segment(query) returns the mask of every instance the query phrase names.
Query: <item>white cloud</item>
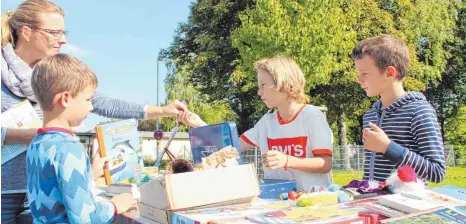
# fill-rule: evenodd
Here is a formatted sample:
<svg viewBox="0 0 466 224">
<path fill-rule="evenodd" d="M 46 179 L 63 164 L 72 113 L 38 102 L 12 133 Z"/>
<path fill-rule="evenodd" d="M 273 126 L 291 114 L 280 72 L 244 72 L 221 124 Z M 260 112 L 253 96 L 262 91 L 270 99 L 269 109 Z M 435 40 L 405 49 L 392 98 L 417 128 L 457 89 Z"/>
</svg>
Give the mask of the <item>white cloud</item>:
<svg viewBox="0 0 466 224">
<path fill-rule="evenodd" d="M 64 53 L 69 54 L 76 57 L 86 56 L 88 53 L 87 51 L 77 46 L 70 44 L 66 44 L 61 47 L 61 53 Z"/>
</svg>

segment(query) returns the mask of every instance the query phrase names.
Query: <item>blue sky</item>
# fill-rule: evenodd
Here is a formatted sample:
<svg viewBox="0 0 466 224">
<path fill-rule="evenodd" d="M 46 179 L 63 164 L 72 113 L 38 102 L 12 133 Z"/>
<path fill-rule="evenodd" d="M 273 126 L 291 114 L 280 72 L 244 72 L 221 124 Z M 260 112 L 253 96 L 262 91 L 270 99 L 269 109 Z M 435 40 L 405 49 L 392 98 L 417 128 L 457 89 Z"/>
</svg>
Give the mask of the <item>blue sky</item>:
<svg viewBox="0 0 466 224">
<path fill-rule="evenodd" d="M 157 58 L 159 50 L 168 47 L 173 40 L 176 28 L 180 22 L 186 22 L 189 15 L 190 0 L 159 0 L 149 1 L 135 0 L 131 1 L 89 0 L 54 0 L 65 12 L 65 26 L 69 33 L 67 38 L 69 44 L 63 46 L 62 52 L 72 54 L 90 66 L 95 72 L 99 80 L 98 91 L 112 97 L 143 104 L 156 104 L 157 82 L 156 75 Z M 163 102 L 166 97 L 163 82 L 166 76 L 166 69 L 164 63 L 160 62 L 159 67 L 159 101 Z M 13 0 L 2 0 L 1 5 L 1 13 L 14 9 L 23 1 Z M 93 128 L 102 118 L 96 115 L 89 115 L 84 124 L 86 129 Z"/>
</svg>

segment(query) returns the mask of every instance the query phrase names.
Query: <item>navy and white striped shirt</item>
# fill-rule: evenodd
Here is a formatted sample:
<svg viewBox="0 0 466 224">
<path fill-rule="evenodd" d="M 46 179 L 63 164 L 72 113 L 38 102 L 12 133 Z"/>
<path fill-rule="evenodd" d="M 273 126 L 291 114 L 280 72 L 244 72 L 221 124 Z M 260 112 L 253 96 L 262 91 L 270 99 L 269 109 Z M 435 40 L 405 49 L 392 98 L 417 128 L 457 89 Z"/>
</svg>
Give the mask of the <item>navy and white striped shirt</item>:
<svg viewBox="0 0 466 224">
<path fill-rule="evenodd" d="M 435 111 L 427 101 L 423 94 L 418 92 L 409 92 L 393 103 L 386 108 L 381 110 L 381 101 L 374 104 L 373 108 L 365 113 L 363 119 L 363 128 L 369 128 L 369 122 L 376 124 L 385 132 L 391 141 L 390 145 L 385 154 L 379 153 L 375 153 L 365 149 L 364 179 L 369 180 L 385 181 L 395 170 L 404 165 L 409 165 L 414 168 L 419 178 L 436 183 L 443 181 L 446 172 L 444 150 L 443 142 Z"/>
</svg>

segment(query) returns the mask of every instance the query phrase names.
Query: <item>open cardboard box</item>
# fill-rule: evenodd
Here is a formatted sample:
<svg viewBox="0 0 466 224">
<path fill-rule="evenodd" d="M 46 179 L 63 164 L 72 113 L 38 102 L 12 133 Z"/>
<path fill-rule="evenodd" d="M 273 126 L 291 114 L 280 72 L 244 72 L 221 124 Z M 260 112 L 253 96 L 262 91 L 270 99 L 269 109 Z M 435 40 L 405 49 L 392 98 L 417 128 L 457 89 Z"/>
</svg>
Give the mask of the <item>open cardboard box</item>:
<svg viewBox="0 0 466 224">
<path fill-rule="evenodd" d="M 176 211 L 196 209 L 220 206 L 249 203 L 260 194 L 260 190 L 253 163 L 229 167 L 176 174 L 170 174 L 165 176 L 165 183 L 158 179 L 155 179 L 141 186 L 141 192 L 140 215 L 144 217 L 160 223 L 170 223 L 171 215 Z"/>
</svg>

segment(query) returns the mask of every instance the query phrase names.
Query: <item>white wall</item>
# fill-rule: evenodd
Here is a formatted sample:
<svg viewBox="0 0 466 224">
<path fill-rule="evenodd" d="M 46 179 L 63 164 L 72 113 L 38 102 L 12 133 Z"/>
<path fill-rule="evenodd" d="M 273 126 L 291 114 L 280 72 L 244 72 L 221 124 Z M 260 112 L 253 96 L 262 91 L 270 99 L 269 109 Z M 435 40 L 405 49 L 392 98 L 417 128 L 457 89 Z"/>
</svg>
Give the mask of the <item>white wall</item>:
<svg viewBox="0 0 466 224">
<path fill-rule="evenodd" d="M 174 139 L 171 143 L 169 148 L 172 153 L 178 158 L 191 158 L 191 148 L 190 144 L 189 139 Z M 152 138 L 142 138 L 142 151 L 144 156 L 148 155 L 155 159 L 156 157 L 156 140 Z M 165 146 L 166 142 L 167 142 L 165 138 L 160 141 L 159 150 L 159 154 L 160 154 Z M 168 159 L 167 155 L 166 157 L 165 155 L 164 159 Z"/>
</svg>

